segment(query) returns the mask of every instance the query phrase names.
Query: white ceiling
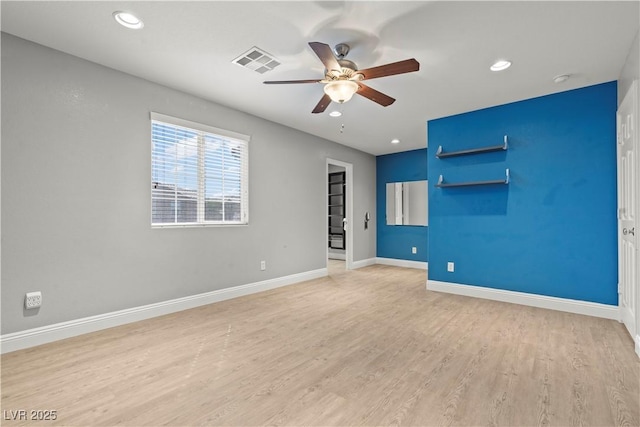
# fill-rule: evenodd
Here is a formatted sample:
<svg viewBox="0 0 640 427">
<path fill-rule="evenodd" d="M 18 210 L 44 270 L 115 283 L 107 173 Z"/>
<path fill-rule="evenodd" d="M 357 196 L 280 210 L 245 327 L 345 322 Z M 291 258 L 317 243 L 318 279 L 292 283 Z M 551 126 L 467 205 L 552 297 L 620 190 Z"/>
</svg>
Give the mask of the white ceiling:
<svg viewBox="0 0 640 427">
<path fill-rule="evenodd" d="M 114 1 L 26 2 L 1 1 L 1 31 L 252 114 L 377 155 L 426 147 L 426 121 L 441 117 L 617 79 L 639 26 L 639 5 L 638 1 L 568 2 L 526 2 L 326 1 L 280 2 L 268 1 L 130 2 Z M 321 84 L 263 85 L 262 80 L 322 79 L 324 68 L 307 43 L 314 40 L 332 45 L 345 41 L 353 48 L 347 57 L 363 69 L 414 57 L 421 63 L 421 71 L 367 81 L 368 85 L 398 100 L 386 109 L 358 95 L 342 106 L 343 116 L 335 119 L 327 114 L 338 105 L 332 103 L 324 114 L 310 114 L 323 93 Z M 255 45 L 283 62 L 277 69 L 262 75 L 230 62 Z M 144 20 L 144 29 L 135 31 L 119 26 L 111 16 L 115 10 L 131 11 Z M 514 63 L 510 69 L 495 74 L 488 67 L 499 58 L 508 58 Z M 553 76 L 570 73 L 573 78 L 561 84 L 552 83 Z M 401 144 L 390 145 L 392 138 L 400 138 Z"/>
</svg>

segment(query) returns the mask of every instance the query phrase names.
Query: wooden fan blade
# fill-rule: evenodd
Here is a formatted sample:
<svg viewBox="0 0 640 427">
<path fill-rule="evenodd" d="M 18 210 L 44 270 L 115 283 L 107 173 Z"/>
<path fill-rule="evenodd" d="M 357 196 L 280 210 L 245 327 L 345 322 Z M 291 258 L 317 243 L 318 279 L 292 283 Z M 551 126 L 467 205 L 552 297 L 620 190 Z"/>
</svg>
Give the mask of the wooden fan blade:
<svg viewBox="0 0 640 427">
<path fill-rule="evenodd" d="M 325 94 L 321 99 L 312 112 L 313 113 L 315 114 L 324 112 L 328 106 L 331 102 L 331 98 L 327 95 Z"/>
<path fill-rule="evenodd" d="M 358 91 L 356 93 L 371 100 L 385 107 L 390 105 L 394 103 L 395 99 L 389 96 L 361 83 L 358 83 L 359 87 Z"/>
<path fill-rule="evenodd" d="M 308 80 L 297 80 L 277 81 L 265 81 L 262 83 L 267 84 L 289 84 L 310 83 L 317 83 L 321 82 L 321 79 L 310 79 Z"/>
<path fill-rule="evenodd" d="M 319 58 L 324 65 L 327 70 L 336 70 L 340 71 L 341 67 L 338 62 L 334 55 L 330 46 L 326 44 L 318 42 L 309 42 L 309 45 Z"/>
<path fill-rule="evenodd" d="M 363 80 L 371 79 L 388 76 L 412 72 L 419 70 L 419 64 L 414 58 L 406 60 L 387 64 L 362 70 L 358 70 L 357 73 L 364 76 Z"/>
</svg>

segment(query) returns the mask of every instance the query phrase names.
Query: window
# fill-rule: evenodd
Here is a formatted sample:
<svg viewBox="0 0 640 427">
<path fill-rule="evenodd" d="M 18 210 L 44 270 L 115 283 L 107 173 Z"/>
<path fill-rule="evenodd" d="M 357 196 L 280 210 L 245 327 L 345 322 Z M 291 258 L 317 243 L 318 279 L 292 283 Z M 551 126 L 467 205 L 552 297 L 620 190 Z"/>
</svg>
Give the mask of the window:
<svg viewBox="0 0 640 427">
<path fill-rule="evenodd" d="M 249 137 L 231 132 L 151 112 L 152 173 L 151 180 L 152 208 L 152 226 L 209 225 L 236 225 L 248 223 L 248 147 Z"/>
</svg>

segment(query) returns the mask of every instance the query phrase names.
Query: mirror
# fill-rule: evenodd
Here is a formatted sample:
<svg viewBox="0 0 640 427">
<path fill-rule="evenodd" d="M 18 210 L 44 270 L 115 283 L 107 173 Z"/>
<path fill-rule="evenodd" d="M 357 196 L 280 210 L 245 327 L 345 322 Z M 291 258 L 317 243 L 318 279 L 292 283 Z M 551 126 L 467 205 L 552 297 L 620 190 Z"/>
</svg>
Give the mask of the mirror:
<svg viewBox="0 0 640 427">
<path fill-rule="evenodd" d="M 386 184 L 386 225 L 406 225 L 427 226 L 428 207 L 427 194 L 427 180 L 422 181 L 394 182 Z"/>
</svg>

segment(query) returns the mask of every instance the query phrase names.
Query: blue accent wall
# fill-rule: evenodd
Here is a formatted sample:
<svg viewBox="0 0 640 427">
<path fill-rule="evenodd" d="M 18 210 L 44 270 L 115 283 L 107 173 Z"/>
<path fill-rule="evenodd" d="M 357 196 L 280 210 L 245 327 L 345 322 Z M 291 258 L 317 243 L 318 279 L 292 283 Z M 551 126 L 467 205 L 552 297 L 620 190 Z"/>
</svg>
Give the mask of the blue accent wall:
<svg viewBox="0 0 640 427">
<path fill-rule="evenodd" d="M 428 262 L 428 227 L 420 226 L 392 226 L 386 225 L 386 183 L 423 180 L 427 179 L 427 148 L 380 156 L 376 157 L 376 198 L 377 208 L 376 212 L 377 224 L 377 257 Z M 412 254 L 411 249 L 414 245 L 417 249 L 417 254 Z"/>
<path fill-rule="evenodd" d="M 429 228 L 429 280 L 465 284 L 614 305 L 617 304 L 616 128 L 617 89 L 615 81 L 431 121 L 428 126 Z M 509 139 L 509 150 L 505 151 L 441 159 L 434 157 L 439 145 L 446 151 L 452 151 L 501 144 L 506 133 Z M 507 167 L 511 173 L 511 184 L 453 188 L 434 188 L 440 174 L 448 182 L 502 179 Z M 455 262 L 455 272 L 447 272 L 447 261 Z"/>
</svg>

